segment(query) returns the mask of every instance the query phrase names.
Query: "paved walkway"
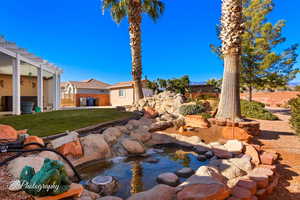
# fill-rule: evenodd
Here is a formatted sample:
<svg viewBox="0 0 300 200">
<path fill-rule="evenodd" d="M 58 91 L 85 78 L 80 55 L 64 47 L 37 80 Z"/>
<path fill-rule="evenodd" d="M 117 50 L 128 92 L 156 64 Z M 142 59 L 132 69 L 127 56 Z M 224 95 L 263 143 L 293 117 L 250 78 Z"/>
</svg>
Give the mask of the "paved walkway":
<svg viewBox="0 0 300 200">
<path fill-rule="evenodd" d="M 262 144 L 264 149 L 269 150 L 273 150 L 277 151 L 280 155 L 279 174 L 280 172 L 281 177 L 279 182 L 279 186 L 274 192 L 267 200 L 300 200 L 300 137 L 295 135 L 289 124 L 289 119 L 290 115 L 288 110 L 280 109 L 271 109 L 271 111 L 279 117 L 281 121 L 270 121 L 260 120 L 262 133 L 258 138 L 258 142 Z"/>
</svg>

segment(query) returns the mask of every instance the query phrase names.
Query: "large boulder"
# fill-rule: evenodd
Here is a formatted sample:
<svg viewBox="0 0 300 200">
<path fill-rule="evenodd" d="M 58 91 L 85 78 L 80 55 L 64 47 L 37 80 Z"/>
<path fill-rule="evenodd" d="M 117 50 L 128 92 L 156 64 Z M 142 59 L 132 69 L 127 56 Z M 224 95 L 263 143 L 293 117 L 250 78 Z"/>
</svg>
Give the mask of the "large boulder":
<svg viewBox="0 0 300 200">
<path fill-rule="evenodd" d="M 75 165 L 80 164 L 89 161 L 97 159 L 103 159 L 111 157 L 112 155 L 111 151 L 109 146 L 105 140 L 102 135 L 96 134 L 90 134 L 90 135 L 80 138 L 81 143 L 83 147 L 84 152 L 84 156 L 78 160 L 74 161 L 77 164 Z"/>
<path fill-rule="evenodd" d="M 23 169 L 25 166 L 29 166 L 33 167 L 36 172 L 39 171 L 42 166 L 44 162 L 44 158 L 43 157 L 35 156 L 29 156 L 25 157 L 21 156 L 23 157 L 19 157 L 9 162 L 8 167 L 8 171 L 16 178 L 20 178 L 20 174 Z"/>
<path fill-rule="evenodd" d="M 186 116 L 185 117 L 185 122 L 187 126 L 202 128 L 209 128 L 210 125 L 208 120 L 205 118 L 204 118 L 200 115 L 188 115 Z"/>
<path fill-rule="evenodd" d="M 150 140 L 152 136 L 151 133 L 150 133 L 146 130 L 143 128 L 138 128 L 138 129 L 131 131 L 130 136 L 131 137 L 139 141 L 140 142 L 144 143 Z"/>
<path fill-rule="evenodd" d="M 173 126 L 173 123 L 170 121 L 158 121 L 160 122 L 156 122 L 152 124 L 151 125 L 149 129 L 150 132 L 152 132 L 164 130 Z"/>
<path fill-rule="evenodd" d="M 174 200 L 176 197 L 176 188 L 161 184 L 156 186 L 151 189 L 144 192 L 137 193 L 128 198 L 127 200 Z"/>
<path fill-rule="evenodd" d="M 19 134 L 23 134 L 27 132 L 28 131 L 24 130 L 18 131 L 11 126 L 7 125 L 4 125 L 0 124 L 0 137 L 1 139 L 12 140 L 17 140 Z"/>
<path fill-rule="evenodd" d="M 157 178 L 157 182 L 171 186 L 177 186 L 179 182 L 179 179 L 177 175 L 173 173 L 172 173 L 168 172 L 170 173 L 166 173 L 160 174 Z"/>
<path fill-rule="evenodd" d="M 106 142 L 110 145 L 115 144 L 118 139 L 122 134 L 121 130 L 119 128 L 115 127 L 109 127 L 111 128 L 107 128 L 102 134 Z"/>
<path fill-rule="evenodd" d="M 66 156 L 72 156 L 74 158 L 78 158 L 82 156 L 83 156 L 83 149 L 79 139 L 76 139 L 78 140 L 68 143 L 67 143 L 58 148 L 57 150 L 61 153 Z"/>
<path fill-rule="evenodd" d="M 130 139 L 126 138 L 121 141 L 122 146 L 129 152 L 127 153 L 134 154 L 141 154 L 145 153 L 145 148 L 137 141 Z"/>
<path fill-rule="evenodd" d="M 244 145 L 243 144 L 243 143 L 237 140 L 229 140 L 225 143 L 227 144 L 224 144 L 225 148 L 230 152 L 234 154 L 238 154 L 242 153 Z"/>
<path fill-rule="evenodd" d="M 149 118 L 154 118 L 158 116 L 159 114 L 156 110 L 149 106 L 145 106 L 147 107 L 144 107 L 144 115 Z"/>
<path fill-rule="evenodd" d="M 56 149 L 64 145 L 65 144 L 73 142 L 77 140 L 78 139 L 78 135 L 79 135 L 77 132 L 73 131 L 71 132 L 67 132 L 67 135 L 50 141 L 50 143 L 54 149 Z"/>
<path fill-rule="evenodd" d="M 224 185 L 218 184 L 194 184 L 186 187 L 177 194 L 177 200 L 223 200 L 230 196 L 230 192 L 229 188 Z"/>
<path fill-rule="evenodd" d="M 26 144 L 29 146 L 26 146 L 25 149 L 29 150 L 31 149 L 42 148 L 38 145 L 29 145 L 28 144 L 33 143 L 37 143 L 43 146 L 44 146 L 44 142 L 43 139 L 37 136 L 29 136 L 25 138 L 24 144 Z"/>
<path fill-rule="evenodd" d="M 256 165 L 256 166 L 260 164 L 260 158 L 258 153 L 256 149 L 251 145 L 247 144 L 246 146 L 245 144 L 245 151 L 244 153 L 249 156 L 251 157 L 251 162 Z"/>
<path fill-rule="evenodd" d="M 231 127 L 225 126 L 227 127 L 223 127 L 222 131 L 222 135 L 225 139 L 229 139 L 234 140 L 234 139 L 242 141 L 246 141 L 247 142 L 253 138 L 248 132 L 241 128 L 237 127 Z"/>
<path fill-rule="evenodd" d="M 209 163 L 209 166 L 213 166 L 218 168 L 222 175 L 228 179 L 232 179 L 237 177 L 242 176 L 246 174 L 246 172 L 242 170 L 228 160 L 226 159 L 221 159 L 217 160 L 214 160 Z"/>
</svg>

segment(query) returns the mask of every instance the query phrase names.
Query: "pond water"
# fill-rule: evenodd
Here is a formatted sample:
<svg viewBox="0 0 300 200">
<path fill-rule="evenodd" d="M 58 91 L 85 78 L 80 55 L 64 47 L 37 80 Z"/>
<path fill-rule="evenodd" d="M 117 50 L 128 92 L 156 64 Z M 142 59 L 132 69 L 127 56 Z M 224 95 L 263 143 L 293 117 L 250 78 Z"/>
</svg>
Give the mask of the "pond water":
<svg viewBox="0 0 300 200">
<path fill-rule="evenodd" d="M 147 151 L 148 157 L 118 157 L 108 161 L 97 161 L 80 166 L 78 170 L 81 175 L 83 179 L 88 180 L 98 175 L 106 175 L 115 177 L 119 181 L 117 192 L 113 195 L 123 198 L 128 198 L 131 194 L 144 191 L 150 189 L 157 184 L 156 179 L 159 174 L 167 172 L 175 172 L 180 169 L 184 167 L 189 167 L 196 170 L 201 166 L 206 164 L 206 162 L 201 162 L 197 160 L 197 155 L 196 153 L 186 149 L 173 147 L 162 147 L 158 149 L 154 148 Z M 148 158 L 159 160 L 157 163 L 150 163 Z M 185 178 L 180 178 L 180 182 L 184 182 Z"/>
</svg>

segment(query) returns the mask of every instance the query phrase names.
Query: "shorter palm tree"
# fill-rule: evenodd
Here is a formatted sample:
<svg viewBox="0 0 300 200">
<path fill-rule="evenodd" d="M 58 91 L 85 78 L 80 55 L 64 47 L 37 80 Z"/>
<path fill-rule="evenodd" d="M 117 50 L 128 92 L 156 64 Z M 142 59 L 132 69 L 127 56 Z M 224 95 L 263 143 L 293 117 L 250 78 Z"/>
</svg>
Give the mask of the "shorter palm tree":
<svg viewBox="0 0 300 200">
<path fill-rule="evenodd" d="M 137 101 L 143 97 L 142 84 L 142 59 L 141 36 L 141 32 L 142 14 L 144 13 L 148 14 L 153 21 L 155 21 L 163 14 L 164 10 L 164 3 L 159 0 L 103 0 L 102 8 L 104 12 L 106 9 L 110 10 L 111 15 L 114 21 L 119 24 L 125 17 L 128 17 L 131 52 L 132 62 L 132 73 L 134 84 L 135 101 Z"/>
</svg>

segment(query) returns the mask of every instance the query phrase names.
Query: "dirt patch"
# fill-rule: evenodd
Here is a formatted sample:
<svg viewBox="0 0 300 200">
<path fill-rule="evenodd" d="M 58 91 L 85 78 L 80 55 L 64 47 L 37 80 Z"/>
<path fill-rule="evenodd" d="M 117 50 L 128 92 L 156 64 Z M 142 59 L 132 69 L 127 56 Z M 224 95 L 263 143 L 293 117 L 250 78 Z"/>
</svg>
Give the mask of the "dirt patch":
<svg viewBox="0 0 300 200">
<path fill-rule="evenodd" d="M 261 124 L 261 129 L 262 131 L 259 137 L 256 138 L 256 142 L 263 145 L 263 149 L 277 151 L 280 155 L 280 164 L 278 164 L 278 168 L 280 175 L 279 185 L 273 193 L 273 194 L 268 197 L 268 200 L 300 200 L 300 137 L 295 135 L 288 122 L 289 118 L 289 112 L 278 112 L 278 109 L 271 109 L 272 112 L 277 115 L 281 119 L 278 121 L 272 121 L 258 120 Z"/>
<path fill-rule="evenodd" d="M 9 183 L 15 179 L 8 173 L 6 165 L 2 167 L 0 167 L 0 199 L 3 200 L 33 200 L 34 198 L 22 191 L 18 192 L 11 192 L 8 190 L 8 186 L 11 184 Z M 1 162 L 5 159 L 13 155 L 15 155 L 11 153 L 1 153 L 0 156 L 0 162 Z"/>
</svg>

